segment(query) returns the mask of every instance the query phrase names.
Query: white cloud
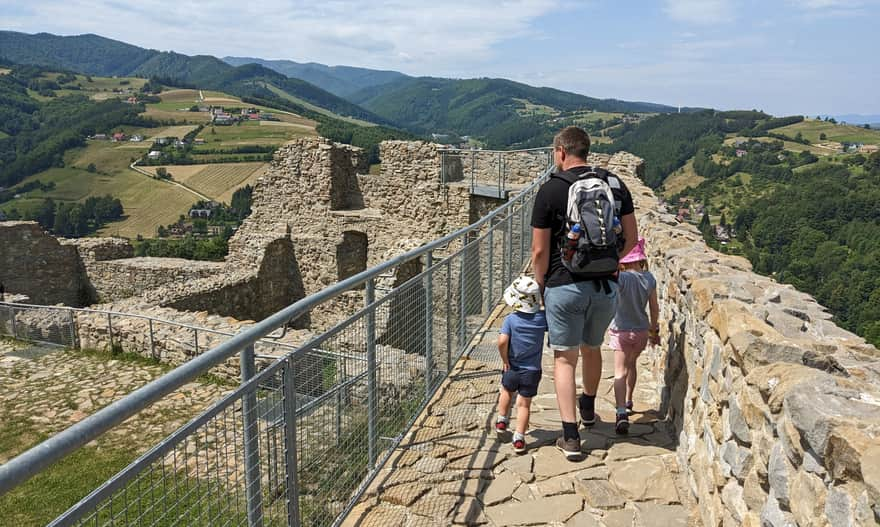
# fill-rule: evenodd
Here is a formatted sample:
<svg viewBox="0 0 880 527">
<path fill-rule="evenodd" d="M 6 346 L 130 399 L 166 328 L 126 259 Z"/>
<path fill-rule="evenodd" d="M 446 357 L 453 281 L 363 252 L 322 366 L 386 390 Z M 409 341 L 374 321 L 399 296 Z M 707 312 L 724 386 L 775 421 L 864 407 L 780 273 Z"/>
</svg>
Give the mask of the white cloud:
<svg viewBox="0 0 880 527">
<path fill-rule="evenodd" d="M 671 18 L 677 21 L 694 24 L 703 25 L 719 24 L 733 20 L 735 13 L 735 7 L 732 0 L 665 0 L 664 12 Z"/>
<path fill-rule="evenodd" d="M 191 54 L 244 55 L 392 68 L 404 65 L 412 73 L 430 73 L 459 64 L 491 59 L 499 42 L 529 35 L 533 21 L 556 7 L 564 0 L 451 0 L 442 2 L 395 0 L 326 0 L 320 3 L 301 0 L 270 0 L 259 2 L 242 2 L 238 0 L 175 2 L 144 0 L 131 4 L 121 0 L 31 0 L 24 9 L 4 14 L 4 24 L 7 28 L 31 32 L 45 31 L 63 34 L 94 33 L 142 46 Z"/>
</svg>

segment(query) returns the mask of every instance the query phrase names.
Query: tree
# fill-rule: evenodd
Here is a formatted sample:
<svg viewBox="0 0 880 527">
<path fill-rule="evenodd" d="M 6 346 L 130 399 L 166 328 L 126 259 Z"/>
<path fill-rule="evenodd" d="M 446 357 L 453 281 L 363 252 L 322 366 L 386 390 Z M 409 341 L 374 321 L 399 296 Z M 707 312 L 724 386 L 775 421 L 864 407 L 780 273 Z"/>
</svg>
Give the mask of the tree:
<svg viewBox="0 0 880 527">
<path fill-rule="evenodd" d="M 827 140 L 827 136 L 823 131 L 821 134 L 820 132 L 819 139 L 822 140 Z"/>
<path fill-rule="evenodd" d="M 97 170 L 96 165 L 93 163 L 89 163 L 89 164 L 86 169 L 89 173 L 95 173 Z"/>
<path fill-rule="evenodd" d="M 711 233 L 711 222 L 709 217 L 708 210 L 706 210 L 703 215 L 700 222 L 698 227 L 700 231 L 705 235 L 703 236 L 709 236 Z"/>
<path fill-rule="evenodd" d="M 719 225 L 723 226 L 721 227 L 725 227 L 727 226 L 727 222 L 725 213 L 723 211 L 719 220 Z"/>
<path fill-rule="evenodd" d="M 54 202 L 51 198 L 46 198 L 42 203 L 36 212 L 34 218 L 40 225 L 46 229 L 52 229 L 54 225 L 56 206 Z"/>
<path fill-rule="evenodd" d="M 866 122 L 863 126 L 864 129 L 871 129 L 871 125 L 867 123 Z"/>
</svg>

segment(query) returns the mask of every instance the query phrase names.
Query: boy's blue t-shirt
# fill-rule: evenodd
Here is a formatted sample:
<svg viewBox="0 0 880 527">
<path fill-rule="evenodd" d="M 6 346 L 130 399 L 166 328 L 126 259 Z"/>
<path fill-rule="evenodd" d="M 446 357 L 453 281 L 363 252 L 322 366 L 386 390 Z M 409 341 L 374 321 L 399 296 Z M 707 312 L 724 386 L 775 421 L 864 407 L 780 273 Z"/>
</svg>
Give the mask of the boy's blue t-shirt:
<svg viewBox="0 0 880 527">
<path fill-rule="evenodd" d="M 542 369 L 541 360 L 544 334 L 548 328 L 544 310 L 533 313 L 526 313 L 515 311 L 504 318 L 500 333 L 510 336 L 508 356 L 512 369 L 539 371 Z"/>
</svg>

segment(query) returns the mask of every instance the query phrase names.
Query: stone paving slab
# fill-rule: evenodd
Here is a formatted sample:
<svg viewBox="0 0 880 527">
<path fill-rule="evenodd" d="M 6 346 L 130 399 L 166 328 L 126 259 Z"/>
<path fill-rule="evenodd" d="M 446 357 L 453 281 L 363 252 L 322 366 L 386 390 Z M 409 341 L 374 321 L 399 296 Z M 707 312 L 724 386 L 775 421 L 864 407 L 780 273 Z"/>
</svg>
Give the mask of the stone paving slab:
<svg viewBox="0 0 880 527">
<path fill-rule="evenodd" d="M 513 452 L 509 435 L 499 438 L 494 431 L 495 406 L 500 385 L 500 361 L 493 349 L 501 316 L 478 339 L 473 354 L 462 359 L 440 391 L 363 498 L 343 524 L 347 526 L 428 525 L 538 525 L 604 527 L 634 527 L 699 525 L 699 520 L 679 491 L 683 487 L 675 453 L 675 441 L 664 422 L 658 419 L 659 386 L 644 363 L 640 369 L 630 435 L 620 436 L 614 432 L 613 373 L 613 356 L 611 350 L 603 348 L 603 373 L 597 403 L 599 422 L 590 428 L 581 428 L 583 460 L 570 462 L 553 446 L 561 430 L 553 384 L 553 359 L 551 351 L 544 349 L 542 380 L 532 406 L 527 452 L 521 456 Z M 516 426 L 515 405 L 511 417 L 511 430 Z"/>
</svg>

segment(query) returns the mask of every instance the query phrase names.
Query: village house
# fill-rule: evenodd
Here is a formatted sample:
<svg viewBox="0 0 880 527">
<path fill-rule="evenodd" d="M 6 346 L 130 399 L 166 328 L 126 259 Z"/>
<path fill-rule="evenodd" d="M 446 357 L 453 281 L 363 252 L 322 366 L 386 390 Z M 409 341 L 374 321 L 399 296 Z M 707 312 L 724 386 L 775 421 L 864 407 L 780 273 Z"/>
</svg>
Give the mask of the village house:
<svg viewBox="0 0 880 527">
<path fill-rule="evenodd" d="M 736 152 L 736 157 L 739 158 L 746 156 L 748 153 L 748 151 L 743 149 L 736 149 L 735 154 Z"/>
<path fill-rule="evenodd" d="M 210 209 L 191 209 L 189 212 L 189 218 L 208 218 L 211 216 L 212 210 Z"/>
<path fill-rule="evenodd" d="M 144 136 L 137 134 L 135 135 L 134 135 L 128 140 L 131 142 L 141 142 L 144 140 Z"/>
<path fill-rule="evenodd" d="M 148 158 L 153 160 L 158 159 L 162 156 L 162 152 L 161 151 L 157 151 L 153 150 L 155 151 L 150 151 L 147 156 Z"/>
<path fill-rule="evenodd" d="M 872 144 L 865 144 L 858 148 L 858 152 L 864 154 L 872 154 L 880 151 L 880 146 Z"/>
<path fill-rule="evenodd" d="M 196 145 L 202 145 L 206 144 L 206 140 L 203 138 L 195 138 L 193 142 Z"/>
<path fill-rule="evenodd" d="M 96 140 L 107 140 L 107 135 L 102 133 L 100 134 L 93 134 L 95 135 L 91 136 L 91 139 Z"/>
<path fill-rule="evenodd" d="M 116 142 L 124 141 L 126 138 L 125 134 L 120 132 L 118 132 L 113 134 L 112 139 L 115 143 Z"/>
</svg>

